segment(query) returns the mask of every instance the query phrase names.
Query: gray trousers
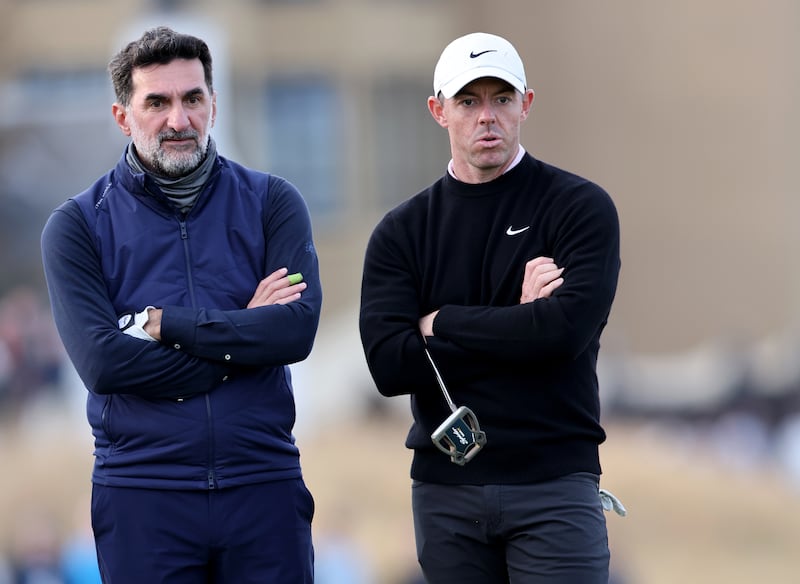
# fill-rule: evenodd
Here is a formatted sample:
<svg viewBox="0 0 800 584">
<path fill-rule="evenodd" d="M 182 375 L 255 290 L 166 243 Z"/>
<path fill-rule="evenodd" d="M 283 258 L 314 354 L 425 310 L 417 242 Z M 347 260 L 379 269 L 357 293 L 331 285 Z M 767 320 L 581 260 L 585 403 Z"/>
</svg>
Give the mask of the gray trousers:
<svg viewBox="0 0 800 584">
<path fill-rule="evenodd" d="M 412 487 L 412 503 L 418 561 L 428 584 L 608 584 L 610 558 L 605 517 L 598 494 L 599 476 L 589 473 L 577 473 L 541 483 L 517 485 L 442 485 L 414 481 Z"/>
</svg>

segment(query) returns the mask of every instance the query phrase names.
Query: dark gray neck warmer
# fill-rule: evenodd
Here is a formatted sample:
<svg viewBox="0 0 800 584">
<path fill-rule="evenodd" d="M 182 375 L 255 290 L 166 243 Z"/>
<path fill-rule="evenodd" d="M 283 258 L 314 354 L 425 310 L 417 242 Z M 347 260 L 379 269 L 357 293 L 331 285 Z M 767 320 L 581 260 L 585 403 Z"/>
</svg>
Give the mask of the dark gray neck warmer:
<svg viewBox="0 0 800 584">
<path fill-rule="evenodd" d="M 135 148 L 132 143 L 127 150 L 126 159 L 132 170 L 136 173 L 146 173 L 151 177 L 161 190 L 176 206 L 179 210 L 185 213 L 191 208 L 200 192 L 210 176 L 213 169 L 216 156 L 216 146 L 214 140 L 209 138 L 208 148 L 204 159 L 197 168 L 188 174 L 177 178 L 167 177 L 155 173 L 149 170 L 144 166 L 136 153 Z"/>
</svg>

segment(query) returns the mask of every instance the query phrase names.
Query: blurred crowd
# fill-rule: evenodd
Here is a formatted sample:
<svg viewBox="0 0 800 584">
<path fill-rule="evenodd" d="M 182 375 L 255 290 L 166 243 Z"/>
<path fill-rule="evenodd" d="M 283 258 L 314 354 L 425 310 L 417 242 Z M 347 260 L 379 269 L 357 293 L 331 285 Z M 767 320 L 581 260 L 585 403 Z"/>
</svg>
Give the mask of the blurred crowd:
<svg viewBox="0 0 800 584">
<path fill-rule="evenodd" d="M 21 286 L 10 290 L 0 297 L 0 425 L 4 429 L 17 427 L 30 410 L 43 403 L 51 405 L 61 403 L 67 398 L 62 377 L 65 370 L 65 355 L 53 323 L 46 293 L 31 287 Z M 0 584 L 99 584 L 100 580 L 94 553 L 94 547 L 88 527 L 88 509 L 81 505 L 81 526 L 65 530 L 58 520 L 42 508 L 19 509 L 11 525 L 4 525 L 2 535 L 7 542 L 6 549 L 0 550 Z"/>
<path fill-rule="evenodd" d="M 0 556 L 0 584 L 100 584 L 101 580 L 96 560 L 94 544 L 88 522 L 88 509 L 82 504 L 75 514 L 76 523 L 73 529 L 64 534 L 56 520 L 39 508 L 20 513 L 12 530 L 9 549 L 6 557 Z"/>
<path fill-rule="evenodd" d="M 14 419 L 25 406 L 42 398 L 58 397 L 62 387 L 59 383 L 65 360 L 63 348 L 55 330 L 45 292 L 28 287 L 19 287 L 0 297 L 0 424 Z"/>
</svg>

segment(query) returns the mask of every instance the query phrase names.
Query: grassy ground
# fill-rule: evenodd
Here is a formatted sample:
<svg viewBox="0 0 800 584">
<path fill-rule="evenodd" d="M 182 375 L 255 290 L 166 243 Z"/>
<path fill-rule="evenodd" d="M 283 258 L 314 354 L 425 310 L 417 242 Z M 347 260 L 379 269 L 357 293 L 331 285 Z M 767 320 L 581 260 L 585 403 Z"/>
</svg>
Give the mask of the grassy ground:
<svg viewBox="0 0 800 584">
<path fill-rule="evenodd" d="M 800 535 L 800 493 L 791 490 L 781 477 L 766 467 L 755 473 L 735 473 L 721 466 L 702 444 L 671 446 L 667 433 L 629 424 L 615 423 L 608 425 L 609 441 L 601 448 L 605 472 L 603 485 L 621 498 L 629 511 L 628 518 L 607 515 L 614 568 L 625 577 L 625 584 L 723 583 L 728 584 L 763 582 L 778 584 L 796 582 L 799 562 L 795 554 Z M 401 584 L 415 569 L 408 478 L 410 455 L 402 446 L 408 422 L 405 418 L 383 418 L 344 424 L 313 435 L 298 437 L 307 482 L 316 499 L 315 538 L 321 552 L 330 538 L 348 537 L 361 548 L 375 584 Z M 27 421 L 18 428 L 0 428 L 0 455 L 6 475 L 0 483 L 0 545 L 10 546 L 22 520 L 34 510 L 52 516 L 63 533 L 74 528 L 76 508 L 84 517 L 91 462 L 91 447 L 88 428 L 71 418 L 45 417 Z"/>
</svg>

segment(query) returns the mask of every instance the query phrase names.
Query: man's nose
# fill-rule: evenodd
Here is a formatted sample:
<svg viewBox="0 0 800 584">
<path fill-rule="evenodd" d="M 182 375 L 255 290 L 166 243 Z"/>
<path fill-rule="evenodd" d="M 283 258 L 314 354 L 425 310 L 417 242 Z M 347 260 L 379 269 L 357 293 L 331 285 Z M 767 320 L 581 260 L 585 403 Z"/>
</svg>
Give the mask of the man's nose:
<svg viewBox="0 0 800 584">
<path fill-rule="evenodd" d="M 175 105 L 170 111 L 168 122 L 169 127 L 174 130 L 179 132 L 188 128 L 190 124 L 189 117 L 183 105 Z"/>
<path fill-rule="evenodd" d="M 495 110 L 493 104 L 487 103 L 481 107 L 480 116 L 480 122 L 483 124 L 487 124 L 494 123 L 496 119 L 496 115 Z"/>
</svg>

